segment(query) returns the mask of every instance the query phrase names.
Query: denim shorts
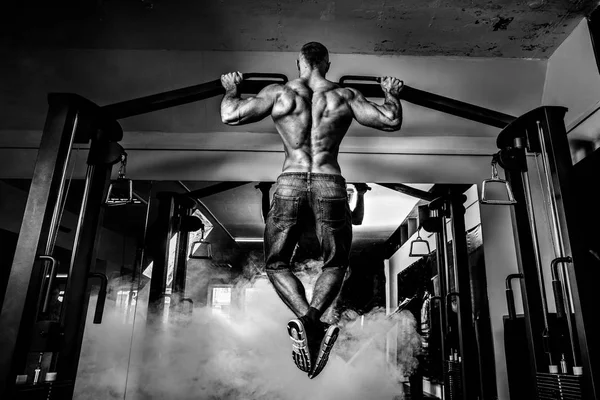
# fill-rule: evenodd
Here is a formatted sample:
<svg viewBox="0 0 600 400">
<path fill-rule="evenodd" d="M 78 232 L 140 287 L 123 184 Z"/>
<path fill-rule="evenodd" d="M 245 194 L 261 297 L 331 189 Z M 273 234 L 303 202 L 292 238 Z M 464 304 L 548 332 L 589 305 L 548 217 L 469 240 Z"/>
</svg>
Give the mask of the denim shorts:
<svg viewBox="0 0 600 400">
<path fill-rule="evenodd" d="M 352 236 L 351 210 L 348 203 L 345 179 L 341 175 L 293 172 L 295 173 L 283 173 L 279 176 L 267 218 L 264 239 L 265 264 L 267 272 L 287 271 L 296 245 L 304 229 L 314 227 L 323 259 L 323 268 L 348 268 Z"/>
</svg>

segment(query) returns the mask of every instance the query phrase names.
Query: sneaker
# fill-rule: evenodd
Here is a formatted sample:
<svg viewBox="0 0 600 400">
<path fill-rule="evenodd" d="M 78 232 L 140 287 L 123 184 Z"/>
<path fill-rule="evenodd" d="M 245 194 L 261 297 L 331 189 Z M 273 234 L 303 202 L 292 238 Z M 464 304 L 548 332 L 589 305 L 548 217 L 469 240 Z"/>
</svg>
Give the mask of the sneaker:
<svg viewBox="0 0 600 400">
<path fill-rule="evenodd" d="M 322 338 L 319 350 L 314 363 L 314 368 L 310 371 L 308 375 L 310 379 L 313 379 L 320 374 L 325 367 L 328 361 L 330 353 L 337 339 L 339 332 L 339 327 L 335 325 L 326 325 L 323 338 Z"/>
<path fill-rule="evenodd" d="M 293 348 L 292 357 L 297 367 L 304 372 L 310 373 L 312 366 L 308 340 L 308 336 L 305 325 L 305 321 L 302 318 L 294 319 L 288 322 L 287 327 L 288 333 L 292 342 Z"/>
</svg>

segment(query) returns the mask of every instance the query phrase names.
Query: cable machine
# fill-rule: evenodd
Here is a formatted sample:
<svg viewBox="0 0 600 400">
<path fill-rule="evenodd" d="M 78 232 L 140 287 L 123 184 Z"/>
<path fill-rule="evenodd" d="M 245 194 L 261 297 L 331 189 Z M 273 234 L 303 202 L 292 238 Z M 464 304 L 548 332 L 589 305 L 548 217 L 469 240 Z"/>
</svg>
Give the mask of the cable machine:
<svg viewBox="0 0 600 400">
<path fill-rule="evenodd" d="M 113 165 L 121 160 L 125 150 L 117 143 L 122 139 L 122 130 L 117 120 L 222 95 L 224 91 L 219 80 L 100 107 L 76 94 L 49 94 L 49 108 L 31 184 L 25 211 L 0 316 L 0 395 L 11 399 L 32 398 L 67 399 L 72 397 L 85 323 L 89 293 L 87 289 L 89 272 L 94 264 L 100 223 Z M 558 210 L 564 256 L 572 256 L 573 262 L 567 270 L 570 281 L 563 282 L 574 298 L 578 342 L 580 347 L 584 387 L 594 394 L 593 375 L 597 351 L 588 343 L 594 328 L 589 324 L 594 314 L 590 291 L 585 286 L 587 272 L 580 265 L 583 256 L 577 250 L 573 195 L 568 194 L 568 171 L 571 166 L 562 117 L 565 109 L 543 108 L 541 121 L 545 141 L 534 141 L 528 136 L 516 152 L 525 150 L 544 152 L 548 154 Z M 45 325 L 43 302 L 51 288 L 56 269 L 53 254 L 57 230 L 60 223 L 60 207 L 64 200 L 67 169 L 74 145 L 89 145 L 84 192 L 69 269 L 66 292 L 60 320 L 50 326 Z M 541 112 L 536 110 L 519 119 L 481 107 L 405 86 L 399 96 L 405 101 L 496 127 L 505 128 L 498 140 L 500 149 L 513 146 L 524 121 Z M 530 264 L 522 261 L 531 255 L 526 251 L 532 244 L 523 235 L 523 222 L 528 220 L 522 191 L 516 190 L 514 210 L 521 218 L 515 218 L 520 241 L 525 242 L 518 248 L 528 299 L 539 298 Z M 256 94 L 269 84 L 286 84 L 287 76 L 279 74 L 246 73 L 239 90 L 243 94 Z M 40 353 L 48 354 L 52 361 L 49 372 L 34 385 L 22 380 L 29 358 Z M 358 89 L 367 97 L 382 98 L 383 93 L 375 77 L 347 76 L 339 80 L 340 86 Z M 457 298 L 462 313 L 467 317 L 469 301 L 459 301 L 462 293 L 446 293 Z M 460 204 L 452 200 L 443 212 L 459 215 Z M 521 176 L 509 171 L 509 181 L 513 188 L 519 187 Z M 463 379 L 471 371 L 467 357 L 463 356 Z M 532 312 L 531 336 L 536 330 L 539 322 Z M 468 381 L 463 381 L 463 392 L 472 393 Z M 458 286 L 462 292 L 465 286 L 457 273 Z M 461 258 L 462 250 L 456 248 L 454 254 Z M 531 346 L 538 353 L 536 343 Z M 462 355 L 467 350 L 461 346 Z M 502 158 L 500 165 L 507 165 Z"/>
<path fill-rule="evenodd" d="M 482 194 L 482 203 L 510 205 L 515 235 L 519 273 L 508 275 L 506 284 L 509 320 L 514 320 L 516 315 L 511 284 L 512 279 L 520 279 L 523 299 L 524 317 L 529 363 L 528 377 L 523 382 L 528 384 L 514 391 L 520 398 L 555 399 L 598 399 L 598 348 L 591 339 L 599 336 L 598 328 L 594 321 L 595 286 L 598 281 L 597 263 L 585 246 L 580 226 L 585 223 L 581 201 L 586 197 L 574 186 L 575 178 L 564 119 L 567 108 L 545 106 L 533 110 L 516 119 L 503 129 L 497 139 L 498 153 L 492 158 L 493 174 L 491 182 L 503 184 L 510 190 L 508 200 L 490 201 Z M 545 212 L 548 218 L 553 248 L 553 259 L 548 267 L 551 271 L 558 321 L 554 324 L 548 309 L 547 293 L 544 280 L 544 271 L 536 221 Z M 544 201 L 542 210 L 535 207 L 532 194 L 528 159 L 534 162 L 541 181 Z M 505 169 L 506 181 L 497 178 L 496 163 Z"/>
</svg>

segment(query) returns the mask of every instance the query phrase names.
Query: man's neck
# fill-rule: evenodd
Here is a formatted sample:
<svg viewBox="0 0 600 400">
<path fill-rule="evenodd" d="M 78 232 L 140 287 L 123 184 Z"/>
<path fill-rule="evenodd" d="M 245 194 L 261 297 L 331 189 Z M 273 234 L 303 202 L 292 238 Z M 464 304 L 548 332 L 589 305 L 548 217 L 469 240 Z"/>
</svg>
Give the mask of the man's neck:
<svg viewBox="0 0 600 400">
<path fill-rule="evenodd" d="M 308 69 L 303 71 L 300 75 L 300 79 L 301 79 L 305 81 L 310 85 L 320 83 L 326 80 L 324 76 L 318 70 L 314 69 Z"/>
</svg>

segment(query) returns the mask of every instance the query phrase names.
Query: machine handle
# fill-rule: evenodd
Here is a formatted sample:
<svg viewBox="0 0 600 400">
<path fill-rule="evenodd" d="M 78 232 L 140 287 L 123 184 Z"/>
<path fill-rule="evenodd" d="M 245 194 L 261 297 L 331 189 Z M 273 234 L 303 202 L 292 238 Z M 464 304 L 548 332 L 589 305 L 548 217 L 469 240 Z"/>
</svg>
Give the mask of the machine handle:
<svg viewBox="0 0 600 400">
<path fill-rule="evenodd" d="M 47 255 L 40 255 L 37 259 L 48 260 L 51 262 L 50 271 L 48 279 L 48 283 L 44 295 L 44 299 L 42 309 L 43 314 L 47 311 L 49 304 L 51 292 L 51 288 L 53 284 L 59 262 L 53 256 Z M 44 270 L 44 280 L 46 274 Z"/>
<path fill-rule="evenodd" d="M 565 309 L 566 311 L 565 304 L 566 299 L 563 298 L 562 286 L 557 269 L 560 263 L 568 263 L 572 262 L 572 258 L 567 256 L 568 257 L 560 257 L 556 258 L 551 261 L 551 265 L 552 283 L 555 301 L 557 317 L 562 318 L 566 316 Z"/>
<path fill-rule="evenodd" d="M 381 78 L 379 77 L 369 76 L 349 75 L 345 75 L 340 78 L 339 83 L 340 85 L 344 85 L 347 81 L 356 81 L 371 82 L 375 82 L 379 83 L 381 82 Z"/>
<path fill-rule="evenodd" d="M 510 320 L 514 320 L 516 317 L 516 308 L 514 299 L 514 295 L 512 289 L 507 289 L 506 292 L 507 307 L 508 311 L 508 315 Z"/>
<path fill-rule="evenodd" d="M 255 78 L 263 78 L 276 79 L 280 79 L 283 83 L 287 83 L 288 79 L 286 75 L 277 73 L 246 73 L 244 74 L 243 75 L 243 80 L 247 80 Z"/>
<path fill-rule="evenodd" d="M 517 278 L 521 278 L 524 276 L 520 273 L 515 274 L 509 274 L 505 280 L 506 286 L 506 294 L 508 314 L 510 320 L 514 320 L 516 317 L 516 310 L 513 292 L 511 284 L 512 280 Z"/>
<path fill-rule="evenodd" d="M 96 278 L 100 279 L 100 289 L 98 295 L 93 322 L 95 324 L 101 324 L 102 322 L 104 307 L 106 298 L 107 290 L 108 280 L 106 275 L 102 273 L 90 273 L 87 279 Z"/>
<path fill-rule="evenodd" d="M 561 319 L 564 318 L 565 314 L 564 309 L 564 301 L 562 295 L 562 286 L 560 281 L 558 280 L 553 280 L 552 283 L 553 290 L 555 301 L 557 318 Z"/>
</svg>

